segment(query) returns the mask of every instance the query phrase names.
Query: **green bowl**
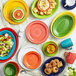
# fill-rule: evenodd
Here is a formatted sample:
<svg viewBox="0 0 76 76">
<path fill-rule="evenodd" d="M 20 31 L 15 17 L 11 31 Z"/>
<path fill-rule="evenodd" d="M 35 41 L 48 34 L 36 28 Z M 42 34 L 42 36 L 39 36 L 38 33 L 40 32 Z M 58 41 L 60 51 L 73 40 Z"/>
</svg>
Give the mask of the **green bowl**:
<svg viewBox="0 0 76 76">
<path fill-rule="evenodd" d="M 54 41 L 50 41 L 46 42 L 43 46 L 43 53 L 47 56 L 54 56 L 58 53 L 59 47 Z M 48 53 L 46 49 L 49 44 L 51 44 L 52 43 L 53 45 L 54 43 L 57 48 L 56 52 L 52 54 Z"/>
<path fill-rule="evenodd" d="M 16 66 L 11 63 L 7 63 L 9 64 L 6 64 L 4 68 L 4 72 L 6 76 L 16 76 L 17 72 L 17 68 L 15 67 Z"/>
<path fill-rule="evenodd" d="M 37 13 L 34 13 L 33 10 L 35 8 L 38 1 L 39 0 L 35 0 L 32 5 L 31 10 L 31 11 L 34 17 L 35 15 L 36 18 L 43 19 L 47 18 L 53 15 L 58 9 L 60 4 L 59 0 L 55 0 L 57 4 L 53 10 L 52 9 L 52 14 L 48 15 L 46 15 L 42 16 Z"/>
</svg>

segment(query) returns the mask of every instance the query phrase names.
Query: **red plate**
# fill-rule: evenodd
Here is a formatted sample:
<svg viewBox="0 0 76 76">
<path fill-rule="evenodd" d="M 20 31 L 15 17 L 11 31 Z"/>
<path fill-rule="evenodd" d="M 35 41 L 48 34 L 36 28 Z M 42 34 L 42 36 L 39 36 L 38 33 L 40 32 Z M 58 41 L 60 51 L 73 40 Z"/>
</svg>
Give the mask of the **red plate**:
<svg viewBox="0 0 76 76">
<path fill-rule="evenodd" d="M 47 39 L 49 35 L 49 29 L 45 23 L 41 21 L 37 20 L 32 22 L 27 26 L 26 33 L 26 35 L 29 41 L 31 41 L 33 43 L 38 44 L 42 43 L 47 40 Z"/>
<path fill-rule="evenodd" d="M 14 35 L 16 39 L 16 48 L 13 54 L 12 55 L 12 56 L 5 60 L 0 60 L 0 63 L 5 62 L 11 59 L 15 54 L 18 48 L 19 42 L 19 40 L 17 34 L 13 29 L 9 28 L 3 28 L 1 29 L 0 30 L 0 31 L 7 30 L 11 31 Z"/>
</svg>

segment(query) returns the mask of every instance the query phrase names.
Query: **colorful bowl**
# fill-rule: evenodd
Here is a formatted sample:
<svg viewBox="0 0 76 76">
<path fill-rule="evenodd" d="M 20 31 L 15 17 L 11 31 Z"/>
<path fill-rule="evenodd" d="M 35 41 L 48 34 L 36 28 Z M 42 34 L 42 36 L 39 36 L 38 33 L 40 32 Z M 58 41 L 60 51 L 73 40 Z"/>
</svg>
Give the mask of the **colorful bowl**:
<svg viewBox="0 0 76 76">
<path fill-rule="evenodd" d="M 59 48 L 57 44 L 53 41 L 50 41 L 46 42 L 43 46 L 43 53 L 47 56 L 55 56 L 58 52 Z M 46 49 L 49 44 L 54 44 L 56 47 L 56 51 L 55 52 L 51 54 L 47 52 L 47 49 Z"/>
<path fill-rule="evenodd" d="M 56 52 L 57 48 L 55 44 L 49 44 L 48 46 L 47 44 L 46 50 L 48 53 L 52 54 Z"/>
<path fill-rule="evenodd" d="M 19 66 L 16 62 L 11 61 L 7 63 L 6 63 L 4 67 L 4 72 L 6 76 L 18 76 L 19 72 L 20 71 Z M 11 75 L 9 75 L 10 72 Z M 11 72 L 9 71 L 12 70 Z M 12 73 L 13 71 L 13 75 Z"/>
<path fill-rule="evenodd" d="M 11 36 L 13 40 L 11 40 L 15 43 L 14 44 L 12 48 L 8 54 L 7 56 L 1 57 L 0 56 L 0 60 L 5 60 L 12 56 L 13 52 L 14 53 L 16 46 L 16 40 L 14 35 L 11 31 L 5 30 L 4 30 L 0 32 L 0 35 L 2 35 L 6 33 L 7 33 Z"/>
<path fill-rule="evenodd" d="M 14 53 L 13 52 L 12 56 L 5 60 L 0 60 L 0 63 L 5 62 L 11 59 L 15 54 L 18 48 L 19 42 L 19 40 L 17 34 L 13 29 L 9 28 L 3 28 L 1 29 L 0 30 L 0 31 L 7 30 L 13 33 L 15 37 L 16 41 L 16 47 Z"/>
</svg>

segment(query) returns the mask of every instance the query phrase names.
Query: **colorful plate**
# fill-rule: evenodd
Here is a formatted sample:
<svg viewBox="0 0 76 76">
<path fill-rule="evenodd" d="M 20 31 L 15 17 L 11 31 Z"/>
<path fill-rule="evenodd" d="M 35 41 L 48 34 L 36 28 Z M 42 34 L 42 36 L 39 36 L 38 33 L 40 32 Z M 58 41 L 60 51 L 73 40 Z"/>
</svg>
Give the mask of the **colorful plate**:
<svg viewBox="0 0 76 76">
<path fill-rule="evenodd" d="M 44 62 L 42 66 L 41 71 L 44 76 L 58 76 L 65 68 L 65 62 L 62 58 L 58 57 L 53 57 L 49 59 Z M 62 61 L 63 65 L 64 66 L 58 69 L 60 70 L 56 73 L 53 73 L 49 75 L 48 75 L 44 73 L 45 65 L 45 64 L 50 62 L 50 61 L 55 59 L 59 59 L 59 61 Z"/>
<path fill-rule="evenodd" d="M 24 2 L 26 1 L 20 0 L 8 0 L 6 4 L 4 5 L 3 12 L 4 17 L 9 23 L 14 24 L 18 24 L 22 23 L 28 18 L 29 14 L 29 10 L 28 5 Z M 10 14 L 11 16 L 11 10 L 16 7 L 21 7 L 25 9 L 26 11 L 26 16 L 25 20 L 19 23 L 17 23 L 12 20 Z"/>
<path fill-rule="evenodd" d="M 33 43 L 38 44 L 42 43 L 46 41 L 49 35 L 49 29 L 45 23 L 41 21 L 37 20 L 32 22 L 27 26 L 26 31 L 26 35 L 29 41 L 31 41 Z"/>
<path fill-rule="evenodd" d="M 32 70 L 28 68 L 23 64 L 23 59 L 25 54 L 33 50 L 34 51 L 38 53 L 39 55 L 40 53 L 41 59 L 41 65 L 43 63 L 44 57 L 42 51 L 39 47 L 35 46 L 29 44 L 29 45 L 26 46 L 20 49 L 20 51 L 18 55 L 18 61 L 22 68 L 26 69 L 27 70 Z M 40 64 L 39 68 L 41 66 Z"/>
<path fill-rule="evenodd" d="M 75 23 L 76 19 L 75 15 L 71 12 L 67 11 L 66 11 L 67 12 L 63 12 L 56 16 L 51 25 L 51 32 L 54 37 L 59 38 L 64 38 L 71 34 L 74 30 L 76 25 L 76 21 Z"/>
<path fill-rule="evenodd" d="M 74 9 L 76 7 L 76 3 L 72 6 L 68 6 L 64 7 L 65 3 L 66 0 L 62 0 L 62 5 L 65 9 L 70 10 Z"/>
<path fill-rule="evenodd" d="M 58 46 L 55 42 L 51 41 L 46 42 L 43 46 L 43 53 L 47 56 L 55 56 L 58 52 Z M 51 43 L 56 45 L 57 49 L 55 53 L 51 54 L 46 51 L 47 46 L 50 44 L 51 44 Z"/>
<path fill-rule="evenodd" d="M 12 56 L 5 60 L 0 60 L 0 63 L 5 62 L 11 59 L 15 54 L 18 48 L 19 42 L 19 40 L 17 34 L 13 29 L 9 28 L 3 28 L 1 29 L 0 30 L 0 31 L 7 30 L 13 33 L 15 37 L 16 41 L 16 47 L 14 53 L 13 52 Z"/>
<path fill-rule="evenodd" d="M 52 10 L 52 14 L 50 15 L 46 15 L 42 16 L 38 14 L 33 12 L 34 7 L 35 8 L 38 1 L 39 0 L 35 0 L 32 5 L 31 10 L 31 11 L 33 15 L 34 16 L 41 19 L 47 18 L 51 16 L 55 13 L 56 13 L 56 12 L 58 9 L 60 4 L 59 0 L 55 0 L 57 3 L 56 7 L 54 7 L 56 8 Z"/>
<path fill-rule="evenodd" d="M 34 51 L 29 51 L 31 52 L 26 53 L 23 59 L 23 62 L 26 67 L 30 69 L 35 69 L 39 67 L 41 63 L 41 57 L 38 53 Z"/>
<path fill-rule="evenodd" d="M 12 48 L 8 54 L 7 56 L 1 57 L 0 56 L 0 60 L 5 60 L 12 56 L 13 52 L 14 53 L 16 46 L 16 41 L 15 37 L 12 32 L 11 32 L 7 30 L 4 30 L 0 32 L 0 35 L 2 35 L 6 33 L 7 33 L 11 36 L 13 40 L 11 40 L 15 43 L 14 44 Z"/>
</svg>

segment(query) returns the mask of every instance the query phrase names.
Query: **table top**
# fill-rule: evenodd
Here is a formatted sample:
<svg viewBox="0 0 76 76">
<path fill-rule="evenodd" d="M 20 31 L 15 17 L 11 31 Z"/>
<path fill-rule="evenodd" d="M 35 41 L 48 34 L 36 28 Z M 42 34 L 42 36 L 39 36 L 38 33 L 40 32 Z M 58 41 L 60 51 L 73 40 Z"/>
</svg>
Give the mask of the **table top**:
<svg viewBox="0 0 76 76">
<path fill-rule="evenodd" d="M 30 44 L 37 46 L 39 46 L 39 47 L 42 51 L 42 47 L 45 42 L 41 44 L 33 44 L 27 40 L 26 36 L 25 35 L 25 30 L 28 24 L 32 21 L 36 20 L 40 20 L 44 22 L 48 25 L 49 28 L 50 26 L 52 21 L 56 15 L 64 11 L 68 11 L 67 10 L 63 8 L 61 4 L 61 0 L 60 1 L 60 6 L 57 12 L 52 16 L 46 19 L 38 19 L 34 17 L 31 13 L 30 11 L 29 16 L 27 20 L 23 23 L 16 26 L 17 25 L 12 25 L 8 23 L 8 22 L 4 20 L 4 19 L 0 14 L 0 28 L 4 27 L 8 27 L 13 28 L 16 32 L 20 29 L 23 29 L 23 32 L 21 37 L 19 37 L 19 47 L 17 52 L 14 57 L 10 60 L 8 61 L 16 61 L 18 63 L 17 59 L 17 55 L 19 51 L 19 49 L 23 46 Z M 57 39 L 52 36 L 50 32 L 50 34 L 48 39 L 47 40 L 47 41 L 51 40 L 56 42 L 56 43 L 60 44 L 61 41 L 67 39 L 67 38 L 71 38 L 74 44 L 72 52 L 75 52 L 76 48 L 76 44 L 75 46 L 76 42 L 76 35 L 75 37 L 76 33 L 75 35 L 76 31 L 76 28 L 71 35 L 65 38 L 61 39 Z M 56 56 L 61 57 L 64 59 L 65 59 L 64 56 L 64 52 L 68 50 L 63 49 L 60 47 L 59 46 L 59 51 Z M 4 63 L 0 63 L 0 74 L 1 76 L 5 76 L 3 70 L 4 66 L 6 62 Z M 43 76 L 40 71 L 40 67 L 38 70 L 35 70 L 30 73 L 35 74 L 35 76 Z M 28 5 L 30 9 L 31 7 L 31 6 L 34 0 L 24 0 Z M 0 9 L 2 9 L 3 5 L 5 4 L 7 0 L 0 0 L 0 7 L 1 5 Z M 76 15 L 76 8 L 72 9 L 74 10 L 69 10 L 72 12 Z M 49 58 L 51 58 L 44 55 L 44 61 L 48 59 Z M 64 71 L 58 76 L 63 76 L 65 71 Z M 23 74 L 19 74 L 19 76 L 28 76 L 24 74 Z M 66 68 L 65 68 L 66 70 L 68 65 L 69 67 L 69 64 L 66 64 Z M 32 75 L 27 75 L 30 76 L 34 76 Z M 76 62 L 74 62 L 75 63 L 76 65 Z"/>
</svg>

